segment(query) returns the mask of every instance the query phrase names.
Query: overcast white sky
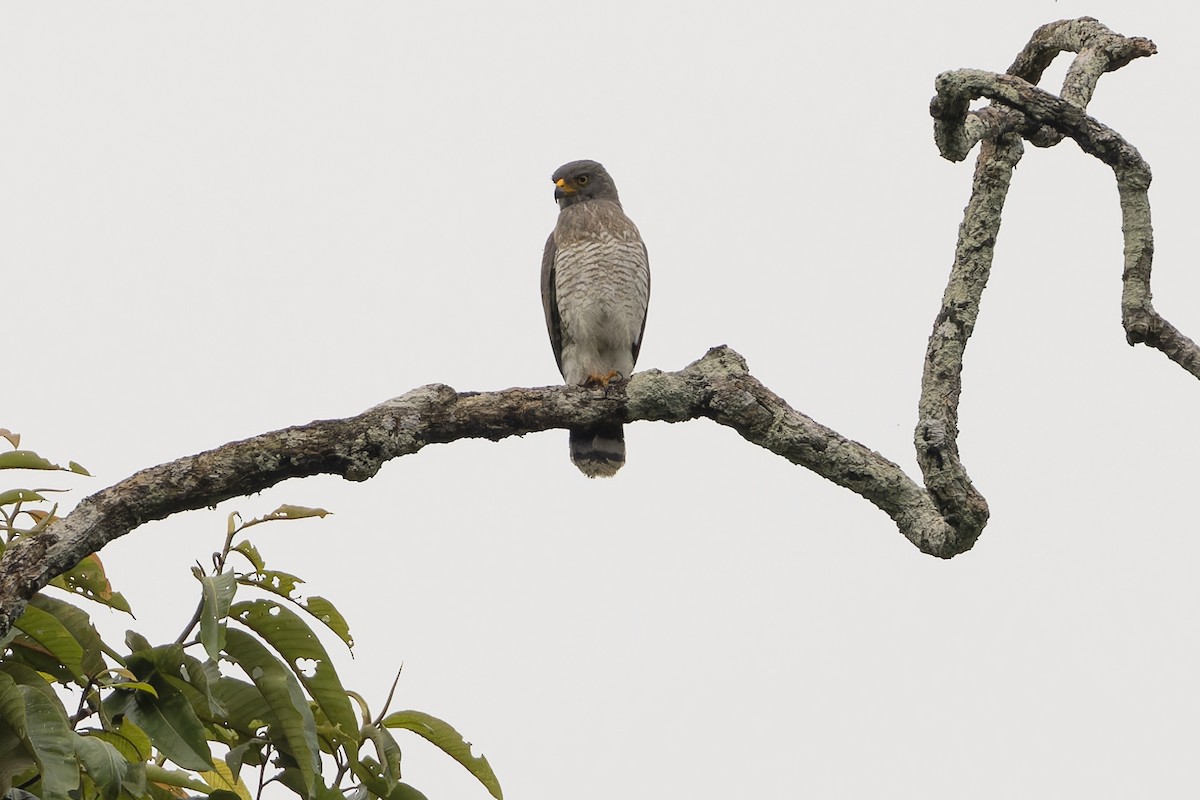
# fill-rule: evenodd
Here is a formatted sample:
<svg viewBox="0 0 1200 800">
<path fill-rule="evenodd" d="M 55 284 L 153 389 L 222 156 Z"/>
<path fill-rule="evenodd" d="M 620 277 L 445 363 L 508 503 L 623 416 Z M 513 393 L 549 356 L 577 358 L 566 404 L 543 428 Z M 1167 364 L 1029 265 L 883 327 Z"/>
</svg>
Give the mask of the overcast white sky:
<svg viewBox="0 0 1200 800">
<path fill-rule="evenodd" d="M 556 217 L 548 175 L 564 161 L 593 157 L 608 166 L 649 246 L 655 285 L 639 368 L 678 369 L 721 342 L 743 353 L 755 374 L 797 408 L 916 472 L 911 443 L 923 351 L 944 284 L 973 168 L 938 158 L 927 110 L 936 74 L 959 66 L 1003 70 L 1039 24 L 1083 14 L 1156 42 L 1161 53 L 1103 78 L 1090 111 L 1136 144 L 1155 170 L 1156 307 L 1188 334 L 1200 337 L 1200 282 L 1195 267 L 1197 12 L 1187 3 L 1076 2 L 956 3 L 554 3 L 31 3 L 0 6 L 0 321 L 6 363 L 0 422 L 48 457 L 83 462 L 95 479 L 57 478 L 72 502 L 141 468 L 285 425 L 352 414 L 427 382 L 478 391 L 559 382 L 537 295 L 541 246 Z M 568 462 L 566 432 L 438 447 L 392 463 L 365 485 L 318 477 L 141 528 L 102 553 L 114 581 L 140 612 L 137 622 L 97 612 L 103 630 L 173 638 L 196 603 L 188 566 L 218 548 L 229 510 L 256 517 L 283 502 L 328 507 L 335 517 L 259 528 L 254 539 L 272 566 L 299 574 L 346 613 L 357 641 L 356 658 L 338 657 L 343 680 L 380 706 L 397 665 L 405 663 L 396 703 L 445 717 L 490 757 L 510 800 L 607 797 L 1070 798 L 1179 797 L 1195 793 L 1200 705 L 1200 544 L 1195 504 L 1200 385 L 1157 352 L 1125 346 L 1119 318 L 1121 228 L 1112 173 L 1068 142 L 1051 151 L 1029 150 L 1016 175 L 983 312 L 966 357 L 961 450 L 992 508 L 992 521 L 974 550 L 947 563 L 922 555 L 869 503 L 708 423 L 630 425 L 627 467 L 612 481 L 587 481 Z M 474 778 L 421 742 L 403 738 L 408 779 L 432 798 L 486 798 Z"/>
</svg>

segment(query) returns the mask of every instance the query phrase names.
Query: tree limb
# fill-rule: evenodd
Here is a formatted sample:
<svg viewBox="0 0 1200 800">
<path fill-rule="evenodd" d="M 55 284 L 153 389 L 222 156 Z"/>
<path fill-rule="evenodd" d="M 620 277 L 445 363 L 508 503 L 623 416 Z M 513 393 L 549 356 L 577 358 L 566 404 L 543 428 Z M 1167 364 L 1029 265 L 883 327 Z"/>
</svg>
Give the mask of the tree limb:
<svg viewBox="0 0 1200 800">
<path fill-rule="evenodd" d="M 865 497 L 888 514 L 911 541 L 927 553 L 947 558 L 965 549 L 955 531 L 944 522 L 928 495 L 892 461 L 799 413 L 750 375 L 740 354 L 720 346 L 679 372 L 646 371 L 606 390 L 563 386 L 478 393 L 457 391 L 440 383 L 421 387 L 350 418 L 318 421 L 261 435 L 141 471 L 82 500 L 72 512 L 39 535 L 18 540 L 0 558 L 0 635 L 7 631 L 34 593 L 89 554 L 147 522 L 263 490 L 286 479 L 326 473 L 358 482 L 370 478 L 390 459 L 418 452 L 426 446 L 470 438 L 500 439 L 533 432 L 618 420 L 679 422 L 704 417 L 735 429 L 742 437 Z"/>
<path fill-rule="evenodd" d="M 935 117 L 935 140 L 945 158 L 961 161 L 977 140 L 1020 132 L 1036 145 L 1046 146 L 1065 136 L 1074 140 L 1083 151 L 1097 158 L 1114 170 L 1122 215 L 1124 243 L 1122 320 L 1128 344 L 1144 343 L 1159 350 L 1193 376 L 1200 378 L 1200 347 L 1154 310 L 1150 282 L 1153 253 L 1153 239 L 1148 192 L 1152 177 L 1150 168 L 1137 149 L 1111 129 L 1084 113 L 1100 75 L 1157 52 L 1153 42 L 1142 37 L 1121 37 L 1090 17 L 1047 24 L 1039 28 L 1006 75 L 966 69 L 939 74 L 930 113 Z M 1033 86 L 1055 55 L 1067 49 L 1078 53 L 1066 77 L 1060 97 Z M 979 112 L 968 112 L 969 102 L 984 96 L 995 103 Z"/>
<path fill-rule="evenodd" d="M 1200 350 L 1152 309 L 1149 283 L 1153 244 L 1148 195 L 1151 173 L 1141 154 L 1118 134 L 1085 114 L 1100 76 L 1157 51 L 1150 39 L 1121 37 L 1090 17 L 1051 23 L 1038 29 L 1005 75 L 968 69 L 939 74 L 930 110 L 935 122 L 935 141 L 945 159 L 962 161 L 977 142 L 982 144 L 977 161 L 971 197 L 964 214 L 951 274 L 927 349 L 914 443 L 927 488 L 943 515 L 964 542 L 973 541 L 988 522 L 987 502 L 973 485 L 959 457 L 957 442 L 963 354 L 976 322 L 990 270 L 1012 172 L 1023 154 L 1023 140 L 1048 148 L 1068 137 L 1114 170 L 1121 204 L 1125 242 L 1122 307 L 1127 340 L 1155 346 L 1190 372 L 1200 378 Z M 1076 53 L 1059 97 L 1034 86 L 1054 58 L 1064 50 Z M 978 111 L 969 111 L 970 103 L 984 96 L 994 103 Z"/>
<path fill-rule="evenodd" d="M 960 461 L 957 442 L 962 363 L 990 271 L 1005 198 L 1025 141 L 1049 147 L 1068 137 L 1115 170 L 1123 215 L 1125 243 L 1123 318 L 1129 343 L 1150 343 L 1200 378 L 1200 351 L 1151 307 L 1149 282 L 1153 248 L 1147 191 L 1151 172 L 1135 148 L 1085 112 L 1100 75 L 1156 51 L 1150 40 L 1118 36 L 1090 17 L 1040 27 L 1005 75 L 964 69 L 939 75 L 931 107 L 937 145 L 945 158 L 962 161 L 977 142 L 982 144 L 949 279 L 927 348 L 914 442 L 926 489 L 916 484 L 896 463 L 799 413 L 752 376 L 740 354 L 720 346 L 679 372 L 646 371 L 606 390 L 563 386 L 463 394 L 441 384 L 424 386 L 348 419 L 319 421 L 257 436 L 142 471 L 81 501 L 73 511 L 38 534 L 13 541 L 0 559 L 0 638 L 8 632 L 33 594 L 91 553 L 146 522 L 263 490 L 286 479 L 325 473 L 360 481 L 371 478 L 387 460 L 464 438 L 498 439 L 543 430 L 645 420 L 679 422 L 703 417 L 732 428 L 746 439 L 857 493 L 889 515 L 903 535 L 925 553 L 946 559 L 970 549 L 987 523 L 989 508 Z M 1060 98 L 1033 85 L 1060 51 L 1077 52 Z M 994 102 L 986 108 L 970 112 L 970 102 L 984 96 Z"/>
</svg>

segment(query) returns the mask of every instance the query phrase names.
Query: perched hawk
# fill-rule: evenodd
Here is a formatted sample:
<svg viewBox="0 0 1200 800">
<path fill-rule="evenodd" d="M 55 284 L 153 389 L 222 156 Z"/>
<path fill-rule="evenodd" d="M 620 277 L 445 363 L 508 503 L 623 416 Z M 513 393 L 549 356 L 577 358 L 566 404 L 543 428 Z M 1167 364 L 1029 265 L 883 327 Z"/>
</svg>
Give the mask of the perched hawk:
<svg viewBox="0 0 1200 800">
<path fill-rule="evenodd" d="M 613 179 L 598 162 L 584 160 L 567 163 L 553 174 L 554 196 L 560 208 L 557 224 L 545 245 L 541 275 L 542 298 L 552 349 L 567 385 L 607 386 L 612 379 L 629 379 L 640 349 L 650 295 L 650 279 L 647 250 L 634 223 L 624 214 Z M 611 424 L 570 430 L 569 440 L 571 461 L 588 477 L 610 477 L 626 462 L 623 426 Z"/>
</svg>

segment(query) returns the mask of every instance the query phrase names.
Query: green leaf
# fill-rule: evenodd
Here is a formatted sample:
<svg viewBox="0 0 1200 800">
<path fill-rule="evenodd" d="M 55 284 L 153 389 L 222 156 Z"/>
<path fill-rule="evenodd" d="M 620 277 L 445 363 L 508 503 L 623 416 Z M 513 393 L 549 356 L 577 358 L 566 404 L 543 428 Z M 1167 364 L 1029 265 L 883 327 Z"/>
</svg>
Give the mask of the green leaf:
<svg viewBox="0 0 1200 800">
<path fill-rule="evenodd" d="M 11 632 L 12 636 L 8 645 L 10 649 L 9 657 L 12 661 L 26 665 L 45 675 L 48 680 L 65 685 L 80 681 L 73 672 L 65 667 L 39 643 L 22 633 L 14 627 Z"/>
<path fill-rule="evenodd" d="M 407 784 L 402 782 L 387 796 L 386 800 L 429 800 L 424 794 Z"/>
<path fill-rule="evenodd" d="M 68 466 L 68 470 L 75 473 L 89 477 L 91 477 L 91 473 L 75 461 L 69 461 Z"/>
<path fill-rule="evenodd" d="M 149 760 L 152 754 L 152 747 L 149 737 L 134 723 L 126 719 L 114 729 L 108 730 L 94 730 L 88 731 L 88 736 L 104 741 L 112 746 L 131 764 L 137 764 Z"/>
<path fill-rule="evenodd" d="M 265 567 L 265 562 L 256 547 L 249 540 L 244 540 L 233 547 L 232 550 L 241 553 L 251 564 L 254 568 L 256 572 L 262 572 Z"/>
<path fill-rule="evenodd" d="M 238 582 L 244 585 L 255 586 L 289 600 L 297 600 L 291 595 L 295 594 L 298 585 L 305 582 L 298 577 L 285 572 L 272 570 L 260 570 L 252 575 L 238 575 Z"/>
<path fill-rule="evenodd" d="M 23 489 L 13 489 L 0 492 L 0 506 L 9 505 L 19 502 L 46 502 L 45 498 L 35 490 Z"/>
<path fill-rule="evenodd" d="M 377 761 L 369 756 L 362 756 L 351 763 L 352 771 L 361 784 L 373 796 L 382 798 L 387 797 L 394 791 L 398 783 L 398 779 L 392 775 Z"/>
<path fill-rule="evenodd" d="M 214 696 L 212 690 L 212 684 L 221 677 L 219 663 L 212 660 L 201 661 L 189 655 L 182 655 L 181 678 L 168 677 L 191 701 L 198 714 L 204 719 L 209 720 L 225 714 L 226 710 Z"/>
<path fill-rule="evenodd" d="M 349 648 L 353 647 L 354 642 L 349 630 L 348 623 L 331 602 L 320 596 L 312 596 L 301 603 L 307 612 L 324 624 L 337 635 Z"/>
<path fill-rule="evenodd" d="M 65 667 L 69 674 L 81 682 L 85 681 L 83 664 L 84 648 L 71 634 L 60 619 L 49 611 L 33 602 L 39 596 L 35 596 L 15 623 L 15 627 L 19 629 L 30 639 L 42 648 L 46 654 Z"/>
<path fill-rule="evenodd" d="M 12 776 L 21 774 L 35 764 L 28 742 L 25 720 L 25 698 L 16 682 L 10 674 L 0 674 L 0 792 L 7 792 L 12 786 Z"/>
<path fill-rule="evenodd" d="M 237 589 L 236 576 L 232 573 L 227 572 L 216 575 L 200 577 L 203 596 L 200 623 L 200 638 L 205 650 L 211 659 L 215 660 L 219 658 L 225 642 L 225 619 L 229 613 L 230 605 Z"/>
<path fill-rule="evenodd" d="M 122 786 L 129 772 L 130 764 L 116 747 L 100 738 L 92 736 L 84 736 L 76 734 L 74 738 L 75 753 L 80 763 L 99 790 L 102 800 L 115 800 L 119 797 Z"/>
<path fill-rule="evenodd" d="M 408 710 L 392 713 L 383 719 L 382 724 L 389 728 L 403 728 L 418 734 L 445 752 L 475 776 L 489 791 L 496 800 L 502 800 L 502 790 L 496 777 L 484 756 L 472 756 L 470 749 L 471 745 L 449 724 L 437 718 L 419 711 Z"/>
<path fill-rule="evenodd" d="M 238 576 L 238 582 L 244 585 L 257 587 L 291 601 L 328 627 L 344 641 L 348 647 L 353 647 L 353 640 L 346 620 L 331 602 L 319 596 L 315 596 L 306 600 L 299 595 L 298 586 L 305 582 L 296 576 L 284 572 L 269 570 L 261 570 L 256 574 Z"/>
<path fill-rule="evenodd" d="M 214 696 L 226 710 L 225 720 L 232 728 L 248 736 L 254 736 L 262 726 L 273 726 L 278 729 L 281 725 L 271 710 L 270 705 L 257 686 L 231 677 L 223 676 L 211 685 Z"/>
<path fill-rule="evenodd" d="M 0 659 L 0 671 L 9 675 L 17 684 L 30 686 L 50 699 L 57 699 L 57 696 L 51 684 L 41 673 L 29 666 L 16 661 Z"/>
<path fill-rule="evenodd" d="M 210 799 L 216 797 L 218 792 L 224 793 L 234 800 L 252 800 L 248 787 L 239 777 L 235 775 L 224 761 L 215 761 L 215 770 L 200 773 L 200 777 L 215 791 L 210 795 Z"/>
<path fill-rule="evenodd" d="M 315 721 L 299 683 L 294 674 L 248 633 L 234 628 L 228 628 L 225 657 L 239 665 L 256 685 L 278 721 L 284 740 L 276 745 L 291 753 L 296 762 L 307 796 L 313 796 L 321 784 L 319 777 L 321 768 Z"/>
<path fill-rule="evenodd" d="M 158 677 L 149 681 L 157 690 L 158 698 L 141 691 L 115 691 L 103 702 L 108 714 L 114 718 L 122 715 L 146 733 L 153 744 L 165 757 L 184 769 L 201 770 L 212 769 L 211 753 L 206 740 L 205 729 L 181 691 Z"/>
<path fill-rule="evenodd" d="M 14 450 L 8 452 L 0 453 L 0 469 L 60 470 L 63 468 L 47 460 L 31 450 Z"/>
<path fill-rule="evenodd" d="M 159 696 L 156 688 L 151 684 L 147 682 L 137 681 L 121 681 L 109 685 L 110 688 L 132 691 L 144 691 L 156 698 Z"/>
<path fill-rule="evenodd" d="M 124 782 L 123 787 L 129 797 L 136 798 L 141 798 L 147 795 L 147 785 L 146 772 L 147 762 L 139 762 L 131 763 Z"/>
<path fill-rule="evenodd" d="M 141 651 L 147 651 L 153 649 L 149 642 L 145 637 L 133 630 L 127 630 L 125 640 L 127 646 L 131 653 L 135 653 Z"/>
<path fill-rule="evenodd" d="M 360 732 L 361 737 L 372 742 L 383 769 L 397 782 L 401 776 L 401 752 L 398 744 L 387 729 L 374 724 L 368 724 L 363 726 Z"/>
<path fill-rule="evenodd" d="M 84 674 L 90 677 L 103 673 L 107 668 L 102 655 L 103 644 L 88 615 L 83 610 L 68 602 L 40 593 L 33 596 L 29 602 L 29 607 L 36 607 L 51 614 L 60 621 L 70 635 L 82 649 L 83 653 L 81 663 Z"/>
<path fill-rule="evenodd" d="M 18 790 L 10 791 L 14 777 L 18 777 L 18 782 L 22 783 L 28 778 L 23 774 L 36 768 L 36 763 L 28 752 L 23 742 L 4 719 L 0 716 L 0 792 L 5 792 L 0 797 L 10 800 Z M 20 797 L 28 796 L 40 800 L 35 795 L 16 795 Z"/>
<path fill-rule="evenodd" d="M 184 788 L 200 792 L 206 795 L 211 791 L 210 787 L 190 773 L 179 770 L 173 770 L 149 763 L 146 767 L 146 776 L 149 781 L 159 784 Z"/>
<path fill-rule="evenodd" d="M 278 652 L 291 667 L 309 694 L 333 724 L 339 741 L 344 743 L 357 741 L 358 721 L 348 697 L 325 649 L 312 631 L 297 614 L 273 601 L 260 600 L 251 602 L 240 602 L 231 607 L 229 615 L 255 632 Z"/>
<path fill-rule="evenodd" d="M 203 663 L 184 654 L 182 644 L 174 644 L 135 650 L 126 657 L 126 667 L 142 682 L 150 684 L 158 694 L 157 698 L 143 691 L 121 690 L 119 683 L 102 704 L 102 708 L 111 720 L 123 715 L 144 731 L 161 753 L 180 767 L 197 770 L 212 769 L 211 752 L 206 740 L 206 732 L 192 701 L 207 712 L 208 678 Z M 132 647 L 146 644 L 144 637 L 129 631 L 126 638 Z"/>
<path fill-rule="evenodd" d="M 239 773 L 243 764 L 262 765 L 263 761 L 263 748 L 267 745 L 267 740 L 257 739 L 249 739 L 230 747 L 225 756 L 224 761 L 233 773 Z"/>
<path fill-rule="evenodd" d="M 79 787 L 79 769 L 74 757 L 73 736 L 65 712 L 59 702 L 49 699 L 31 686 L 19 685 L 15 689 L 20 693 L 23 703 L 21 724 L 24 728 L 23 733 L 10 717 L 6 720 L 22 739 L 39 766 L 42 795 L 48 797 L 64 797 Z M 5 703 L 6 708 L 11 708 L 10 703 Z"/>
<path fill-rule="evenodd" d="M 97 554 L 91 554 L 83 559 L 71 570 L 53 579 L 50 584 L 74 594 L 94 601 L 117 610 L 132 614 L 129 606 L 122 594 L 113 591 L 105 572 L 103 564 Z"/>
</svg>

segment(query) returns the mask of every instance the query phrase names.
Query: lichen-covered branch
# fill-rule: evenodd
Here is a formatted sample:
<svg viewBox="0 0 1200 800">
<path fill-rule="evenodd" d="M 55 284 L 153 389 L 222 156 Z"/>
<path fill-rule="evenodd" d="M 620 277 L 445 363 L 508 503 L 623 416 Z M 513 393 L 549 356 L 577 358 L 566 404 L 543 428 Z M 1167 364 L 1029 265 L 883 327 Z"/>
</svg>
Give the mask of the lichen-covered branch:
<svg viewBox="0 0 1200 800">
<path fill-rule="evenodd" d="M 966 69 L 939 74 L 930 110 L 935 122 L 935 141 L 945 159 L 962 161 L 976 144 L 982 143 L 948 285 L 928 343 L 914 444 L 928 490 L 946 519 L 965 543 L 975 540 L 988 520 L 987 504 L 970 479 L 960 459 L 957 442 L 962 359 L 978 316 L 982 294 L 987 282 L 1013 168 L 1021 157 L 1024 140 L 1041 147 L 1053 146 L 1067 136 L 1114 170 L 1122 209 L 1125 252 L 1123 319 L 1129 343 L 1144 342 L 1158 348 L 1194 375 L 1200 376 L 1200 355 L 1195 344 L 1157 314 L 1152 307 L 1149 281 L 1153 244 L 1148 195 L 1151 173 L 1139 152 L 1114 131 L 1087 115 L 1086 108 L 1102 75 L 1157 51 L 1150 39 L 1120 36 L 1090 17 L 1052 23 L 1039 28 L 1005 74 Z M 1058 96 L 1035 86 L 1053 59 L 1064 50 L 1076 53 Z M 988 107 L 970 112 L 970 103 L 982 97 L 994 101 Z"/>
<path fill-rule="evenodd" d="M 564 386 L 479 393 L 458 392 L 442 384 L 422 387 L 347 419 L 318 421 L 261 435 L 144 470 L 81 501 L 72 512 L 39 535 L 16 541 L 0 558 L 0 636 L 9 629 L 33 593 L 91 553 L 146 522 L 263 490 L 286 479 L 325 473 L 360 481 L 372 477 L 387 460 L 417 452 L 426 446 L 470 438 L 500 439 L 538 431 L 591 424 L 604 420 L 678 422 L 705 417 L 736 430 L 742 437 L 863 496 L 890 516 L 905 536 L 927 553 L 948 558 L 964 549 L 953 529 L 944 522 L 928 495 L 893 462 L 799 413 L 749 374 L 742 356 L 721 346 L 679 372 L 647 371 L 608 391 Z"/>
<path fill-rule="evenodd" d="M 443 385 L 427 385 L 347 419 L 319 421 L 258 436 L 144 470 L 83 500 L 72 512 L 37 535 L 13 542 L 0 558 L 0 638 L 6 634 L 33 594 L 86 556 L 146 522 L 266 489 L 288 478 L 327 473 L 358 481 L 372 477 L 384 462 L 430 445 L 470 438 L 497 439 L 556 428 L 586 427 L 604 421 L 682 421 L 705 417 L 733 429 L 746 439 L 859 494 L 888 514 L 903 534 L 924 552 L 947 559 L 972 547 L 987 522 L 988 505 L 968 476 L 958 450 L 958 412 L 964 351 L 977 322 L 1012 173 L 1026 142 L 1049 147 L 1067 137 L 1114 169 L 1122 208 L 1125 245 L 1123 316 L 1128 342 L 1151 344 L 1200 378 L 1200 351 L 1152 309 L 1149 283 L 1153 250 L 1148 194 L 1151 172 L 1135 148 L 1085 112 L 1100 75 L 1155 52 L 1150 40 L 1121 37 L 1089 17 L 1052 23 L 1039 29 L 1005 74 L 963 69 L 938 76 L 931 108 L 937 145 L 944 157 L 958 162 L 981 145 L 949 280 L 927 347 L 915 444 L 925 487 L 913 482 L 896 463 L 799 413 L 752 376 L 740 355 L 721 346 L 679 372 L 647 371 L 606 390 L 562 386 L 463 394 Z M 1059 97 L 1035 86 L 1052 59 L 1063 50 L 1077 53 Z M 971 112 L 969 103 L 981 97 L 993 100 L 989 107 Z"/>
<path fill-rule="evenodd" d="M 986 140 L 976 166 L 971 196 L 961 224 L 952 270 L 927 348 L 918 407 L 919 420 L 914 439 L 918 461 L 928 489 L 942 514 L 964 540 L 973 543 L 986 525 L 989 513 L 987 503 L 972 483 L 960 459 L 958 447 L 958 408 L 962 390 L 961 375 L 965 348 L 976 324 L 981 297 L 989 276 L 1004 203 L 1014 168 L 1024 150 L 1019 136 L 1007 135 Z"/>
<path fill-rule="evenodd" d="M 1123 221 L 1124 253 L 1122 320 L 1129 344 L 1144 343 L 1161 351 L 1192 375 L 1200 378 L 1200 347 L 1154 310 L 1150 282 L 1153 253 L 1153 239 L 1148 192 L 1152 177 L 1150 168 L 1137 150 L 1116 132 L 1084 113 L 1100 75 L 1157 51 L 1150 39 L 1121 37 L 1089 17 L 1042 26 L 1005 76 L 977 70 L 961 70 L 937 76 L 937 94 L 930 107 L 935 119 L 935 138 L 944 156 L 957 161 L 966 156 L 963 148 L 980 130 L 1053 130 L 1057 135 L 1072 138 L 1081 149 L 1114 169 Z M 1065 49 L 1079 52 L 1068 73 L 1060 97 L 1032 85 L 1053 57 Z M 999 103 L 975 114 L 966 110 L 972 100 L 983 96 Z"/>
</svg>

